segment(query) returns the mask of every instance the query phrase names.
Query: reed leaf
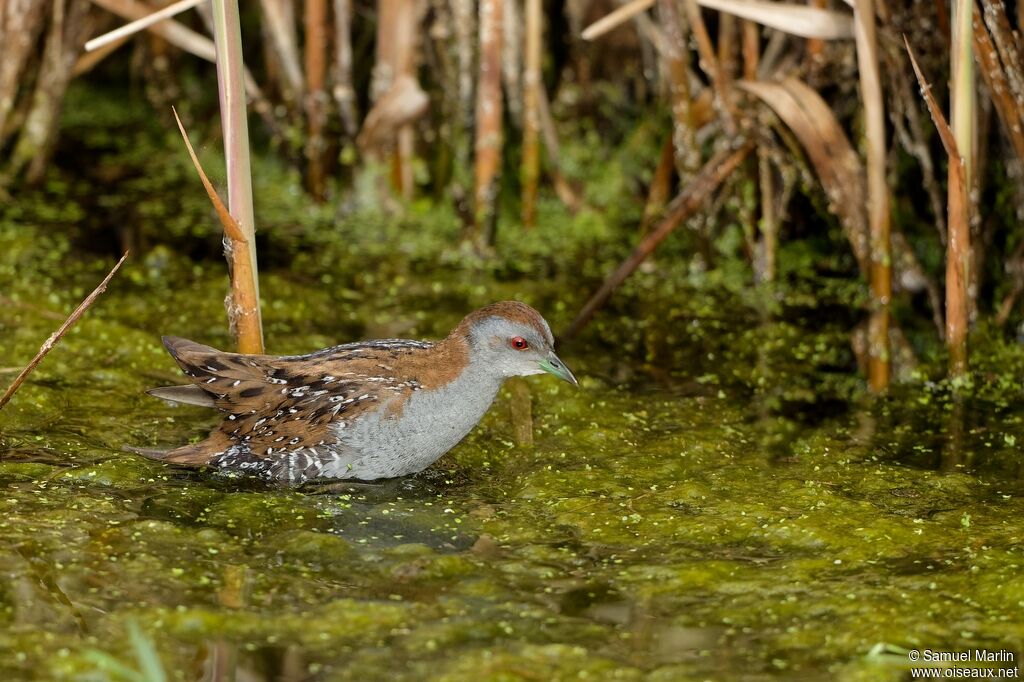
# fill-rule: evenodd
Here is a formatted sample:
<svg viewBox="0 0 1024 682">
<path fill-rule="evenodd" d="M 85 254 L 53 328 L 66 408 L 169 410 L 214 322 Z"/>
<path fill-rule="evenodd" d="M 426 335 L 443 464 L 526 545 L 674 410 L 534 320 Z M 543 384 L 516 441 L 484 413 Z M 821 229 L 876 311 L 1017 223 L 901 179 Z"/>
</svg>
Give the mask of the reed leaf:
<svg viewBox="0 0 1024 682">
<path fill-rule="evenodd" d="M 866 212 L 866 191 L 864 185 L 864 170 L 860 159 L 832 111 L 817 92 L 798 79 L 788 78 L 780 82 L 740 81 L 736 84 L 739 88 L 756 96 L 771 108 L 794 133 L 805 151 L 829 200 L 829 208 L 839 219 L 861 271 L 867 275 L 869 268 L 869 249 Z"/>
<path fill-rule="evenodd" d="M 761 0 L 696 0 L 700 6 L 728 13 L 796 36 L 826 40 L 847 39 L 852 38 L 854 34 L 852 17 L 846 13 L 791 3 L 766 2 Z M 594 40 L 655 5 L 655 0 L 634 0 L 588 26 L 580 35 L 586 40 Z"/>
</svg>

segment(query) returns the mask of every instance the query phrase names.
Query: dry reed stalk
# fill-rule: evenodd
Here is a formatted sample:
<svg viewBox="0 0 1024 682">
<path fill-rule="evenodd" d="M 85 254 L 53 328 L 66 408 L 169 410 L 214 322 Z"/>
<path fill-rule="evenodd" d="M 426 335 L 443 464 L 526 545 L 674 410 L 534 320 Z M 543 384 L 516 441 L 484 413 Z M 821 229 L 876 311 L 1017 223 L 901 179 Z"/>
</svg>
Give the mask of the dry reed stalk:
<svg viewBox="0 0 1024 682">
<path fill-rule="evenodd" d="M 442 126 L 442 131 L 447 134 L 448 146 L 451 159 L 451 193 L 454 205 L 461 221 L 463 234 L 469 236 L 474 233 L 473 191 L 474 187 L 473 148 L 473 137 L 475 93 L 476 15 L 475 0 L 435 0 L 447 4 L 450 15 L 450 30 L 451 40 L 446 45 L 450 51 L 454 75 L 446 92 L 446 103 L 450 108 L 450 125 Z"/>
<path fill-rule="evenodd" d="M 590 41 L 594 40 L 623 24 L 635 16 L 651 8 L 656 4 L 656 0 L 633 0 L 612 11 L 601 19 L 591 24 L 580 33 L 582 40 Z"/>
<path fill-rule="evenodd" d="M 529 384 L 522 377 L 513 377 L 508 383 L 508 389 L 511 397 L 510 406 L 510 418 L 514 441 L 518 446 L 529 447 L 534 444 L 533 433 L 532 396 Z"/>
<path fill-rule="evenodd" d="M 399 16 L 401 20 L 396 28 L 395 57 L 396 77 L 410 79 L 420 87 L 416 77 L 417 63 L 417 43 L 418 29 L 425 4 L 419 0 L 408 0 Z M 404 122 L 397 131 L 397 151 L 394 161 L 400 195 L 408 202 L 414 197 L 414 177 L 413 160 L 415 148 L 415 132 L 411 122 Z"/>
<path fill-rule="evenodd" d="M 333 4 L 335 33 L 334 40 L 335 67 L 333 71 L 333 95 L 338 107 L 344 131 L 352 139 L 358 131 L 358 123 L 356 105 L 356 95 L 352 79 L 353 59 L 351 33 L 352 11 L 352 0 L 334 0 Z"/>
<path fill-rule="evenodd" d="M 213 41 L 172 19 L 166 19 L 145 28 L 176 47 L 201 59 L 214 63 L 217 59 L 217 52 Z M 253 108 L 272 132 L 280 139 L 284 136 L 273 114 L 273 107 L 260 88 L 249 70 L 243 66 L 245 93 L 252 102 Z M 154 11 L 149 5 L 138 0 L 91 0 L 92 3 L 124 19 L 133 20 L 143 19 Z M 205 7 L 200 4 L 199 9 Z"/>
<path fill-rule="evenodd" d="M 744 19 L 742 23 L 743 78 L 746 80 L 757 80 L 757 75 L 760 56 L 760 26 L 755 22 Z"/>
<path fill-rule="evenodd" d="M 60 108 L 84 39 L 93 29 L 95 17 L 91 12 L 92 8 L 86 0 L 53 0 L 49 26 L 45 38 L 42 57 L 27 113 L 20 127 L 20 134 L 12 149 L 5 173 L 11 179 L 25 170 L 28 183 L 36 183 L 42 179 L 56 139 Z"/>
<path fill-rule="evenodd" d="M 178 22 L 171 19 L 165 19 L 144 28 L 158 35 L 177 47 L 204 60 L 212 62 L 216 62 L 216 49 L 212 41 Z M 137 0 L 91 0 L 94 4 L 122 18 L 135 22 L 147 18 L 154 10 L 146 4 Z"/>
<path fill-rule="evenodd" d="M 83 41 L 92 30 L 93 20 L 88 3 L 83 0 L 54 0 L 53 7 L 43 46 L 43 54 L 25 118 L 18 127 L 19 132 L 4 169 L 0 184 L 5 184 L 8 178 L 14 178 L 24 170 L 30 184 L 41 181 L 55 142 L 60 105 L 68 88 Z"/>
<path fill-rule="evenodd" d="M 614 271 L 608 276 L 600 288 L 586 303 L 561 338 L 568 340 L 575 336 L 604 304 L 617 287 L 628 278 L 667 236 L 682 222 L 695 213 L 743 161 L 753 148 L 753 143 L 745 142 L 735 149 L 724 149 L 716 153 L 699 171 L 672 202 L 666 215 L 655 229 L 643 237 L 631 255 Z"/>
<path fill-rule="evenodd" d="M 1024 45 L 1022 45 L 1019 29 L 1021 24 L 1021 10 L 1019 2 L 1017 6 L 1018 13 L 1017 22 L 1018 30 L 1014 30 L 1010 23 L 1006 8 L 1001 0 L 980 0 L 982 5 L 984 18 L 1008 76 L 1007 80 L 1013 94 L 1014 100 L 1019 103 L 1024 103 Z"/>
<path fill-rule="evenodd" d="M 474 109 L 474 67 L 476 52 L 475 48 L 477 29 L 473 0 L 450 0 L 458 62 L 458 97 L 460 104 L 460 125 L 466 130 L 471 129 Z"/>
<path fill-rule="evenodd" d="M 499 187 L 499 176 L 502 146 L 502 112 L 501 69 L 503 0 L 481 0 L 479 7 L 479 37 L 480 51 L 476 114 L 474 217 L 474 238 L 478 246 L 491 243 L 497 215 L 496 206 Z"/>
<path fill-rule="evenodd" d="M 553 118 L 551 114 L 547 95 L 542 82 L 537 91 L 538 111 L 544 146 L 547 152 L 548 164 L 548 172 L 551 176 L 555 191 L 558 197 L 571 213 L 578 211 L 582 203 L 579 193 L 564 176 L 561 169 L 561 157 L 560 146 Z"/>
<path fill-rule="evenodd" d="M 218 84 L 225 153 L 229 211 L 240 227 L 245 242 L 226 242 L 225 246 L 230 263 L 232 292 L 227 306 L 229 321 L 241 353 L 254 354 L 263 353 L 263 339 L 259 298 L 258 271 L 255 248 L 255 225 L 245 100 L 244 67 L 242 58 L 240 24 L 237 0 L 213 0 L 213 11 L 217 57 Z"/>
<path fill-rule="evenodd" d="M 82 301 L 53 334 L 49 336 L 29 363 L 21 371 L 12 383 L 0 398 L 0 410 L 5 406 L 27 378 L 70 329 L 85 313 L 105 290 L 113 277 L 130 254 L 126 251 L 97 287 Z"/>
<path fill-rule="evenodd" d="M 946 263 L 946 340 L 950 362 L 950 374 L 954 377 L 963 376 L 967 370 L 967 336 L 969 317 L 967 283 L 968 266 L 970 258 L 969 226 L 970 222 L 969 209 L 967 165 L 962 158 L 957 139 L 938 106 L 931 91 L 907 41 L 904 36 L 905 46 L 930 114 L 949 158 L 949 173 L 947 203 L 949 234 Z"/>
<path fill-rule="evenodd" d="M 516 1 L 507 1 L 502 4 L 504 14 L 502 24 L 503 35 L 502 66 L 505 98 L 509 118 L 515 127 L 522 128 L 522 120 L 524 104 L 523 98 L 525 93 L 522 81 L 524 65 L 524 35 L 523 20 Z"/>
<path fill-rule="evenodd" d="M 304 89 L 303 74 L 300 61 L 293 6 L 291 0 L 259 0 L 263 19 L 263 25 L 269 38 L 269 50 L 280 76 L 281 93 L 286 101 L 291 102 L 297 101 Z"/>
<path fill-rule="evenodd" d="M 321 203 L 326 199 L 326 161 L 327 145 L 324 135 L 324 130 L 327 120 L 327 94 L 325 89 L 327 58 L 327 0 L 305 0 L 304 25 L 305 31 L 304 54 L 305 80 L 307 87 L 304 98 L 307 123 L 307 137 L 305 147 L 307 166 L 306 184 L 308 191 L 316 202 Z"/>
<path fill-rule="evenodd" d="M 772 282 L 776 279 L 779 223 L 776 207 L 776 194 L 775 177 L 769 152 L 763 145 L 759 145 L 757 150 L 758 168 L 758 189 L 760 196 L 761 215 L 759 222 L 759 230 L 761 234 L 758 253 L 756 255 L 755 278 L 756 282 Z"/>
<path fill-rule="evenodd" d="M 989 91 L 1004 130 L 1009 138 L 1019 161 L 1024 164 L 1024 95 L 1019 95 L 1012 84 L 1017 83 L 1020 89 L 1024 87 L 1024 64 L 1015 64 L 1010 61 L 1013 57 L 1011 53 L 1005 66 L 980 13 L 975 13 L 973 20 L 973 44 L 982 76 Z M 987 3 L 985 11 L 994 14 L 1002 14 L 1005 21 L 1005 6 L 1000 3 Z M 1002 23 L 997 20 L 993 22 L 997 27 Z"/>
<path fill-rule="evenodd" d="M 525 9 L 524 43 L 525 66 L 523 75 L 524 97 L 521 185 L 522 223 L 525 228 L 532 228 L 536 221 L 536 206 L 540 165 L 540 103 L 539 90 L 542 86 L 541 73 L 542 47 L 542 0 L 526 0 Z"/>
<path fill-rule="evenodd" d="M 357 140 L 358 145 L 368 153 L 378 158 L 382 157 L 386 151 L 393 151 L 401 129 L 408 126 L 426 112 L 430 101 L 413 76 L 402 75 L 394 80 L 389 90 L 374 105 L 365 118 Z"/>
<path fill-rule="evenodd" d="M 396 34 L 398 29 L 403 0 L 377 0 L 377 44 L 370 84 L 370 101 L 374 104 L 359 132 L 359 144 L 370 157 L 381 162 L 385 162 L 385 151 L 395 155 L 398 138 L 398 126 L 388 126 L 377 133 L 378 126 L 371 126 L 385 111 L 382 105 L 394 91 L 397 69 L 395 65 Z M 391 186 L 395 186 L 395 175 L 400 175 L 401 167 L 392 167 Z"/>
<path fill-rule="evenodd" d="M 777 268 L 778 230 L 778 219 L 776 209 L 777 195 L 774 176 L 769 150 L 761 143 L 757 149 L 757 179 L 761 213 L 758 223 L 758 230 L 760 234 L 754 259 L 754 273 L 755 283 L 774 282 Z M 744 18 L 741 23 L 742 33 L 743 79 L 749 81 L 757 79 L 760 56 L 760 25 L 753 21 Z"/>
<path fill-rule="evenodd" d="M 686 183 L 699 166 L 701 161 L 700 151 L 696 141 L 696 130 L 691 109 L 691 97 L 689 77 L 689 53 L 684 36 L 687 29 L 682 16 L 679 12 L 676 0 L 658 0 L 659 19 L 664 31 L 665 42 L 664 49 L 673 123 L 673 146 L 675 153 L 676 167 L 682 183 Z"/>
<path fill-rule="evenodd" d="M 8 118 L 12 111 L 19 88 L 26 84 L 20 81 L 24 76 L 24 70 L 37 38 L 43 27 L 46 3 L 39 0 L 5 0 L 0 6 L 0 45 L 3 45 L 3 59 L 0 59 L 0 145 L 2 145 L 6 134 Z"/>
<path fill-rule="evenodd" d="M 886 43 L 888 58 L 886 65 L 886 73 L 892 76 L 892 87 L 895 96 L 890 100 L 898 110 L 898 115 L 893 117 L 895 135 L 906 151 L 916 158 L 920 166 L 923 178 L 923 185 L 929 199 L 937 232 L 944 248 L 948 240 L 943 192 L 939 184 L 928 138 L 921 119 L 917 96 L 911 84 L 911 78 L 905 73 L 902 51 Z M 937 326 L 940 337 L 944 339 L 944 320 Z M 937 315 L 941 314 L 941 306 L 934 311 Z"/>
<path fill-rule="evenodd" d="M 396 72 L 395 57 L 395 48 L 397 28 L 403 0 L 380 0 L 377 4 L 377 18 L 375 55 L 371 77 L 370 101 L 375 104 L 385 97 L 395 81 Z"/>
<path fill-rule="evenodd" d="M 641 48 L 645 53 L 650 52 L 644 57 L 645 64 L 656 69 L 655 59 L 663 55 L 665 42 L 664 34 L 660 28 L 646 12 L 640 12 L 631 18 L 641 39 Z M 629 4 L 629 0 L 617 0 L 621 6 Z"/>
<path fill-rule="evenodd" d="M 737 24 L 735 16 L 725 12 L 719 18 L 717 49 L 717 58 L 720 76 L 725 90 L 729 90 L 731 81 L 735 79 L 738 61 L 736 40 L 737 34 Z"/>
<path fill-rule="evenodd" d="M 663 210 L 669 198 L 675 156 L 672 135 L 669 135 L 664 144 L 651 182 L 640 225 L 640 235 L 647 234 L 649 225 Z"/>
<path fill-rule="evenodd" d="M 85 47 L 85 52 L 91 52 L 111 43 L 118 42 L 163 20 L 168 19 L 197 6 L 207 0 L 180 0 L 148 15 L 124 25 L 114 30 L 86 42 Z"/>
<path fill-rule="evenodd" d="M 398 128 L 396 142 L 397 148 L 393 161 L 394 183 L 404 201 L 411 201 L 415 191 L 413 161 L 415 149 L 415 132 L 413 127 L 407 123 Z"/>
<path fill-rule="evenodd" d="M 107 43 L 100 47 L 92 51 L 88 51 L 80 56 L 73 67 L 72 74 L 72 78 L 77 78 L 87 73 L 111 54 L 117 50 L 131 39 L 131 36 L 123 36 L 115 41 Z"/>
<path fill-rule="evenodd" d="M 697 46 L 700 68 L 708 77 L 711 82 L 717 110 L 721 119 L 723 127 L 729 136 L 735 136 L 738 131 L 732 111 L 731 100 L 728 90 L 728 85 L 718 62 L 712 42 L 701 12 L 700 6 L 696 0 L 684 0 L 688 21 Z"/>
<path fill-rule="evenodd" d="M 1012 255 L 1005 260 L 1008 274 L 1012 277 L 1012 284 L 1011 291 L 1005 296 L 998 309 L 995 320 L 999 326 L 1005 325 L 1019 296 L 1024 290 L 1024 241 L 1019 242 Z"/>
<path fill-rule="evenodd" d="M 819 38 L 808 38 L 805 45 L 808 67 L 812 70 L 816 69 L 822 64 L 825 42 Z M 808 0 L 808 5 L 813 8 L 824 9 L 827 7 L 827 0 Z"/>
<path fill-rule="evenodd" d="M 949 244 L 947 252 L 946 289 L 946 327 L 951 375 L 955 378 L 966 374 L 968 367 L 967 333 L 971 311 L 969 291 L 971 251 L 970 230 L 971 207 L 969 193 L 973 183 L 973 152 L 975 129 L 975 97 L 972 17 L 973 13 L 973 0 L 955 0 L 953 7 L 952 38 L 951 118 L 950 123 L 958 154 L 950 154 L 947 184 L 949 195 Z M 961 188 L 956 187 L 957 183 L 963 183 Z"/>
<path fill-rule="evenodd" d="M 381 0 L 378 5 L 377 44 L 371 91 L 374 108 L 367 116 L 361 136 L 363 146 L 372 138 L 365 134 L 370 121 L 396 121 L 397 125 L 390 129 L 378 126 L 374 133 L 379 140 L 376 149 L 367 149 L 377 156 L 383 156 L 384 151 L 391 152 L 394 185 L 405 199 L 411 199 L 413 188 L 412 154 L 414 145 L 413 132 L 408 120 L 398 121 L 399 117 L 384 108 L 393 106 L 412 92 L 421 92 L 415 77 L 416 38 L 421 4 L 416 0 Z"/>
<path fill-rule="evenodd" d="M 873 0 L 855 0 L 854 9 L 855 37 L 861 95 L 864 103 L 868 226 L 870 237 L 870 269 L 869 279 L 872 297 L 868 334 L 868 386 L 875 393 L 884 391 L 891 381 L 889 332 L 892 291 L 889 194 L 886 179 L 886 145 L 884 100 L 881 86 Z"/>
</svg>

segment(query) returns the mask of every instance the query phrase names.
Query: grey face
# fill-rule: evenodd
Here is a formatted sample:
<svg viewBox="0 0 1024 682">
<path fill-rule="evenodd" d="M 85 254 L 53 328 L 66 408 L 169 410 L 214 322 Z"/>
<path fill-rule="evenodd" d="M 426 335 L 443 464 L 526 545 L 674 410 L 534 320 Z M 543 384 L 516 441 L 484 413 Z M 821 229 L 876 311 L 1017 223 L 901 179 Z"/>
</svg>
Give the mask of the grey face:
<svg viewBox="0 0 1024 682">
<path fill-rule="evenodd" d="M 471 342 L 474 358 L 496 374 L 503 377 L 534 375 L 547 372 L 577 386 L 577 379 L 553 351 L 554 340 L 545 322 L 542 331 L 531 325 L 515 322 L 502 317 L 491 317 L 477 324 L 471 332 Z"/>
</svg>

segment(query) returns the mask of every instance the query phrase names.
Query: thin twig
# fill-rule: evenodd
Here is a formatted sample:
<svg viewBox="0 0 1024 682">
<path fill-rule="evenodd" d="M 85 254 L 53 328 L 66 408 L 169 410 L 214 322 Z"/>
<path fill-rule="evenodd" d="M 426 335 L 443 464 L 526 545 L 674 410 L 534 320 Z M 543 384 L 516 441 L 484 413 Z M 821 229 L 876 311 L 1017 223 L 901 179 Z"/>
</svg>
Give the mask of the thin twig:
<svg viewBox="0 0 1024 682">
<path fill-rule="evenodd" d="M 80 318 L 86 311 L 105 290 L 113 277 L 130 254 L 127 250 L 122 257 L 101 282 L 82 302 L 50 337 L 44 342 L 35 356 L 15 379 L 0 399 L 0 410 L 6 405 L 28 376 Z"/>
</svg>

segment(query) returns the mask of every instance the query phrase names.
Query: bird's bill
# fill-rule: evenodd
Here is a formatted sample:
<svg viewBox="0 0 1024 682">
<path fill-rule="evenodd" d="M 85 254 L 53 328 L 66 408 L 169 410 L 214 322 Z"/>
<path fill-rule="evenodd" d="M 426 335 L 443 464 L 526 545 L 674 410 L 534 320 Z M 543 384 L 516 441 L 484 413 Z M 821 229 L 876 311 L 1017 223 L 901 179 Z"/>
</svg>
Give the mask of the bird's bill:
<svg viewBox="0 0 1024 682">
<path fill-rule="evenodd" d="M 552 352 L 548 357 L 539 361 L 540 368 L 549 373 L 575 386 L 579 385 L 577 379 L 568 367 Z"/>
</svg>

